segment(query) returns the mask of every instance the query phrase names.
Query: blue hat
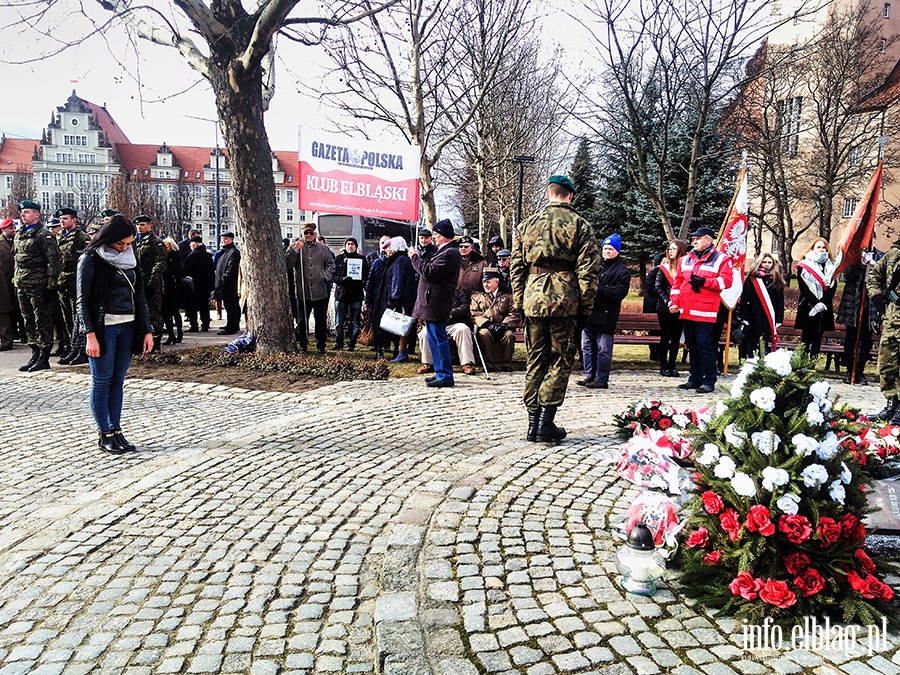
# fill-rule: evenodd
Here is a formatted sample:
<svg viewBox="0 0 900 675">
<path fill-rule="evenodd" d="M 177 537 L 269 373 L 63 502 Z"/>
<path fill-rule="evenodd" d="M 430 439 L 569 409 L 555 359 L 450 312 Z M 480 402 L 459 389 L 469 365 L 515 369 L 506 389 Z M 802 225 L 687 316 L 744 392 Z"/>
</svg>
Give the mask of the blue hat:
<svg viewBox="0 0 900 675">
<path fill-rule="evenodd" d="M 621 250 L 621 239 L 619 233 L 615 233 L 603 240 L 602 245 L 603 246 L 609 245 L 616 249 L 619 253 Z"/>
<path fill-rule="evenodd" d="M 496 253 L 497 257 L 511 257 L 511 251 L 507 249 L 502 249 Z"/>
<path fill-rule="evenodd" d="M 716 234 L 711 228 L 705 227 L 700 227 L 689 235 L 691 238 L 695 238 L 705 236 L 709 236 L 715 238 Z"/>
</svg>

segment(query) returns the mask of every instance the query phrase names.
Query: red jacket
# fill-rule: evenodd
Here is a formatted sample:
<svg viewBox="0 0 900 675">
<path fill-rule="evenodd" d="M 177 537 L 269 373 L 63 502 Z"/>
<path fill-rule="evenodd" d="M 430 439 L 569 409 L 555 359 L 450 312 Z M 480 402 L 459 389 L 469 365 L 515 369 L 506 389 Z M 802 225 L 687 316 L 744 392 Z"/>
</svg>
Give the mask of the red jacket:
<svg viewBox="0 0 900 675">
<path fill-rule="evenodd" d="M 681 310 L 682 319 L 701 322 L 715 323 L 719 309 L 721 292 L 731 286 L 733 278 L 731 259 L 722 252 L 713 249 L 700 258 L 693 250 L 679 260 L 678 272 L 670 294 L 670 307 L 675 307 Z M 699 292 L 695 292 L 690 284 L 691 275 L 696 275 L 704 278 L 704 282 Z"/>
</svg>

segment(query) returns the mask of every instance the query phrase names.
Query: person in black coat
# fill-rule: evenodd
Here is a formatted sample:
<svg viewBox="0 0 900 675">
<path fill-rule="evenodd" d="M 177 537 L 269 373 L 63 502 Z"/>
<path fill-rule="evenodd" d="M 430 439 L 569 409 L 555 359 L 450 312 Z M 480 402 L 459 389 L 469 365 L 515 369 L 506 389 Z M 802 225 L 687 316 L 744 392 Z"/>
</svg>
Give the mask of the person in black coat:
<svg viewBox="0 0 900 675">
<path fill-rule="evenodd" d="M 669 307 L 671 289 L 677 275 L 679 262 L 686 253 L 687 248 L 685 242 L 675 238 L 668 245 L 663 258 L 658 265 L 654 283 L 657 302 L 654 310 L 657 314 L 660 327 L 659 359 L 660 363 L 660 375 L 667 377 L 678 377 L 680 373 L 676 369 L 677 354 L 681 343 L 682 327 L 681 317 L 679 313 L 671 313 Z"/>
<path fill-rule="evenodd" d="M 868 272 L 877 260 L 884 256 L 877 251 L 863 253 L 863 261 L 848 268 L 843 274 L 844 288 L 835 321 L 846 326 L 842 364 L 848 369 L 842 382 L 850 384 L 853 371 L 854 360 L 856 361 L 855 384 L 866 385 L 868 381 L 864 374 L 864 369 L 869 359 L 873 343 L 873 335 L 870 325 L 869 316 L 870 302 L 868 296 L 862 310 L 862 320 L 860 324 L 860 309 Z M 855 356 L 858 338 L 859 350 Z"/>
<path fill-rule="evenodd" d="M 622 303 L 630 288 L 631 274 L 619 257 L 621 242 L 619 234 L 613 234 L 602 242 L 602 264 L 598 274 L 599 284 L 592 312 L 586 320 L 582 335 L 582 346 L 584 378 L 576 383 L 589 388 L 606 389 L 611 371 L 614 334 Z"/>
<path fill-rule="evenodd" d="M 411 316 L 414 307 L 416 295 L 416 284 L 414 270 L 407 252 L 408 246 L 403 237 L 393 237 L 385 250 L 387 254 L 386 264 L 379 294 L 375 304 L 376 325 L 380 326 L 381 318 L 387 308 Z M 378 344 L 377 354 L 379 358 L 383 357 L 386 349 L 393 348 L 393 357 L 391 361 L 397 363 L 408 360 L 407 344 L 410 338 L 409 334 L 399 337 L 379 329 L 376 333 Z M 410 332 L 414 335 L 414 325 L 410 325 Z"/>
<path fill-rule="evenodd" d="M 822 238 L 816 238 L 805 253 L 803 259 L 797 263 L 797 275 L 800 294 L 795 323 L 795 327 L 802 331 L 801 340 L 809 355 L 816 356 L 820 353 L 821 343 L 824 332 L 834 330 L 834 316 L 833 301 L 836 291 L 836 282 L 831 278 L 834 267 L 827 241 Z"/>
<path fill-rule="evenodd" d="M 762 253 L 751 265 L 744 284 L 738 309 L 738 314 L 743 330 L 743 338 L 738 348 L 742 359 L 755 357 L 760 344 L 760 339 L 764 341 L 766 353 L 773 351 L 773 334 L 777 335 L 776 329 L 782 324 L 784 313 L 784 291 L 785 285 L 780 265 L 771 253 Z"/>
<path fill-rule="evenodd" d="M 194 236 L 191 241 L 192 251 L 186 258 L 182 267 L 182 272 L 186 282 L 189 276 L 191 280 L 186 301 L 186 313 L 190 326 L 187 332 L 194 333 L 200 331 L 205 332 L 209 330 L 210 320 L 210 308 L 209 303 L 214 281 L 214 268 L 212 260 L 200 236 Z M 198 313 L 200 319 L 198 328 Z"/>
<path fill-rule="evenodd" d="M 451 222 L 445 219 L 438 222 L 433 228 L 435 242 L 439 248 L 429 259 L 423 260 L 414 250 L 410 254 L 412 264 L 419 277 L 414 316 L 426 322 L 426 335 L 434 362 L 435 375 L 425 383 L 431 387 L 454 387 L 451 356 L 446 329 L 452 311 L 462 262 L 458 247 L 454 240 L 455 235 Z"/>
<path fill-rule="evenodd" d="M 239 291 L 238 286 L 241 255 L 234 243 L 234 233 L 226 232 L 221 235 L 222 246 L 215 264 L 215 278 L 214 295 L 215 299 L 221 301 L 226 311 L 226 325 L 216 334 L 221 335 L 233 335 L 239 331 L 240 318 Z"/>
<path fill-rule="evenodd" d="M 163 273 L 163 281 L 164 293 L 162 303 L 162 315 L 165 328 L 168 334 L 168 338 L 164 344 L 169 345 L 182 342 L 183 336 L 183 325 L 180 311 L 184 306 L 184 297 L 182 283 L 182 259 L 178 244 L 170 237 L 163 240 L 168 252 L 166 269 Z"/>
<path fill-rule="evenodd" d="M 659 267 L 660 263 L 665 256 L 665 253 L 658 253 L 653 257 L 651 269 L 648 272 L 642 285 L 643 298 L 642 307 L 642 312 L 647 313 L 653 313 L 657 312 L 658 298 L 656 291 L 656 280 L 659 273 Z M 659 361 L 659 344 L 649 344 L 649 359 L 652 361 Z M 660 335 L 660 331 L 649 331 L 649 335 Z"/>
<path fill-rule="evenodd" d="M 335 330 L 336 350 L 344 349 L 344 326 L 345 320 L 349 321 L 350 327 L 348 342 L 348 350 L 353 351 L 360 332 L 360 316 L 365 289 L 365 285 L 369 272 L 369 265 L 368 260 L 358 253 L 358 241 L 351 236 L 345 243 L 345 250 L 335 258 L 335 270 L 334 281 L 336 285 L 334 294 L 335 302 Z M 359 279 L 354 278 L 348 274 L 348 260 L 358 260 L 357 264 L 361 266 Z"/>
</svg>

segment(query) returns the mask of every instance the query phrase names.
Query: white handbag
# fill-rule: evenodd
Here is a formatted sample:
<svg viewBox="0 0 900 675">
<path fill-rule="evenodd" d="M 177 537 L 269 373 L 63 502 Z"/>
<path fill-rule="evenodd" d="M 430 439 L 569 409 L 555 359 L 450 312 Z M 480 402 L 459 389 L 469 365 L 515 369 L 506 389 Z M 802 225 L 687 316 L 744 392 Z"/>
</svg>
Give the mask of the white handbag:
<svg viewBox="0 0 900 675">
<path fill-rule="evenodd" d="M 380 328 L 388 332 L 401 337 L 407 335 L 414 320 L 413 316 L 408 316 L 400 312 L 388 308 L 385 310 L 380 322 Z"/>
</svg>

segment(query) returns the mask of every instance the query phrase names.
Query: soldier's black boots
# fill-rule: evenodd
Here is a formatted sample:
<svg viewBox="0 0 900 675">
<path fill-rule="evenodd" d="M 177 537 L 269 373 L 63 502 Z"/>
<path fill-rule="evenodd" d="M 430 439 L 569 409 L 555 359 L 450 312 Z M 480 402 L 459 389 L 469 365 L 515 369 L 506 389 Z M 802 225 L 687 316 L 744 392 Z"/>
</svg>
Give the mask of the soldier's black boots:
<svg viewBox="0 0 900 675">
<path fill-rule="evenodd" d="M 161 353 L 161 336 L 153 336 L 153 344 L 152 353 Z"/>
<path fill-rule="evenodd" d="M 567 435 L 565 429 L 557 426 L 554 422 L 557 407 L 541 407 L 539 412 L 538 423 L 535 440 L 539 442 L 558 442 L 564 439 Z"/>
<path fill-rule="evenodd" d="M 118 444 L 126 451 L 136 451 L 137 449 L 135 445 L 126 439 L 123 434 L 121 430 L 113 430 L 109 433 L 111 433 Z"/>
<path fill-rule="evenodd" d="M 98 445 L 99 448 L 104 451 L 113 454 L 124 454 L 127 450 L 121 445 L 120 445 L 114 434 L 110 432 L 99 432 Z"/>
<path fill-rule="evenodd" d="M 53 347 L 46 347 L 39 349 L 38 357 L 34 364 L 28 369 L 28 372 L 34 372 L 50 368 L 50 353 Z"/>
<path fill-rule="evenodd" d="M 528 426 L 526 438 L 529 441 L 533 442 L 537 440 L 537 433 L 539 421 L 540 409 L 536 410 L 527 410 L 528 416 Z"/>
<path fill-rule="evenodd" d="M 84 351 L 79 351 L 72 360 L 68 361 L 67 365 L 81 365 L 89 363 L 89 359 Z"/>
<path fill-rule="evenodd" d="M 32 350 L 32 354 L 30 360 L 25 364 L 19 368 L 19 372 L 26 372 L 30 370 L 35 364 L 38 360 L 41 352 L 40 348 L 34 345 L 29 345 Z"/>
<path fill-rule="evenodd" d="M 877 419 L 886 421 L 891 419 L 897 411 L 899 402 L 896 395 L 887 400 L 885 408 L 874 415 Z"/>
</svg>

